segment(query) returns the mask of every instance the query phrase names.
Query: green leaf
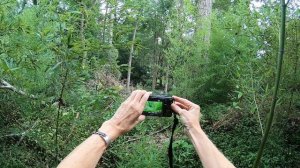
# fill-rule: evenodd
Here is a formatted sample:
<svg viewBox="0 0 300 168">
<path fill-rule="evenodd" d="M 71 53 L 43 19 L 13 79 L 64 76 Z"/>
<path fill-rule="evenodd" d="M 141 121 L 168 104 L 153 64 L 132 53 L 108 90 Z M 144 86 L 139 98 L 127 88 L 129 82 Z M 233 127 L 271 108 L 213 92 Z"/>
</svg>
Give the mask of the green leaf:
<svg viewBox="0 0 300 168">
<path fill-rule="evenodd" d="M 238 92 L 238 99 L 240 99 L 243 95 L 243 93 L 242 92 Z"/>
</svg>

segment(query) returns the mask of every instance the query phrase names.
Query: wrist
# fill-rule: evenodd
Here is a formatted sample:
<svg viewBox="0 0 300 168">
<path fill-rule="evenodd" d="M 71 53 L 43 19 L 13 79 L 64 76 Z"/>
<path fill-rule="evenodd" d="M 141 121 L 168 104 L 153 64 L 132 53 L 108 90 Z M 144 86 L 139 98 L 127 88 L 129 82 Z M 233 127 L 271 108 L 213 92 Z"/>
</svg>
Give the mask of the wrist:
<svg viewBox="0 0 300 168">
<path fill-rule="evenodd" d="M 201 129 L 201 127 L 199 121 L 197 122 L 191 122 L 187 124 L 186 123 L 186 128 L 189 130 Z"/>
<path fill-rule="evenodd" d="M 122 134 L 122 131 L 118 128 L 116 127 L 118 126 L 114 126 L 114 125 L 109 119 L 107 122 L 106 120 L 98 130 L 106 134 L 111 140 L 112 141 L 113 141 L 117 138 Z"/>
<path fill-rule="evenodd" d="M 196 133 L 203 132 L 203 131 L 199 123 L 195 123 L 197 124 L 191 124 L 193 125 L 189 126 L 187 130 L 190 135 Z"/>
<path fill-rule="evenodd" d="M 189 130 L 188 131 L 188 136 L 191 140 L 193 143 L 194 145 L 195 143 L 195 142 L 204 140 L 206 136 L 205 132 L 200 128 L 202 127 L 196 127 L 194 128 L 193 128 Z"/>
</svg>

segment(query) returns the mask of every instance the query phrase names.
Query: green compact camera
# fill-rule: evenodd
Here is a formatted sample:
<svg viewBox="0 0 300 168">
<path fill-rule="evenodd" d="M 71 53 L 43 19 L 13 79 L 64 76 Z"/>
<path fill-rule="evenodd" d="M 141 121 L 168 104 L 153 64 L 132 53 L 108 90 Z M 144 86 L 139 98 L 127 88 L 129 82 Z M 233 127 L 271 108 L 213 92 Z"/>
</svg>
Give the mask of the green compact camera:
<svg viewBox="0 0 300 168">
<path fill-rule="evenodd" d="M 150 95 L 146 103 L 143 113 L 143 115 L 148 116 L 166 117 L 171 117 L 173 112 L 172 108 L 171 110 L 171 105 L 174 101 L 172 97 L 171 96 L 163 95 Z"/>
</svg>

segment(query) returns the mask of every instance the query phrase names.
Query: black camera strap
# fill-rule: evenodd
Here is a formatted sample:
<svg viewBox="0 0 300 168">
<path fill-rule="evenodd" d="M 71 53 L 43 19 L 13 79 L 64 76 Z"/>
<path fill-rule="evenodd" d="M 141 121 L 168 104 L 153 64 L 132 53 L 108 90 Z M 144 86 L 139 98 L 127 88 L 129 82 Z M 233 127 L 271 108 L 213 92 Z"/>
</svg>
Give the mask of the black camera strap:
<svg viewBox="0 0 300 168">
<path fill-rule="evenodd" d="M 173 168 L 173 148 L 172 146 L 173 142 L 173 138 L 174 132 L 178 124 L 178 119 L 175 114 L 173 114 L 174 118 L 172 129 L 170 140 L 168 150 L 169 164 L 170 168 Z"/>
</svg>

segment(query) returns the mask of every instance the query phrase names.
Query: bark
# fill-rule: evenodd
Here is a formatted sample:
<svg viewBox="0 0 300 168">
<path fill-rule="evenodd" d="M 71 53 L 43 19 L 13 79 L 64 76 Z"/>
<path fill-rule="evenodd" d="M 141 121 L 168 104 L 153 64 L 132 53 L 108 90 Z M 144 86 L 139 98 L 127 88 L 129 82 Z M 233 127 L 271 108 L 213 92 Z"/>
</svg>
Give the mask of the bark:
<svg viewBox="0 0 300 168">
<path fill-rule="evenodd" d="M 134 49 L 135 39 L 138 26 L 138 21 L 136 21 L 135 26 L 135 28 L 133 34 L 132 42 L 130 52 L 128 64 L 128 68 L 127 81 L 127 91 L 129 94 L 130 90 L 130 84 L 131 74 L 132 64 L 132 60 Z"/>
</svg>

